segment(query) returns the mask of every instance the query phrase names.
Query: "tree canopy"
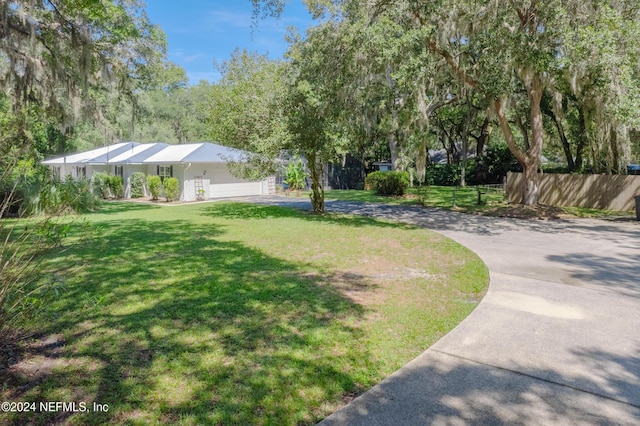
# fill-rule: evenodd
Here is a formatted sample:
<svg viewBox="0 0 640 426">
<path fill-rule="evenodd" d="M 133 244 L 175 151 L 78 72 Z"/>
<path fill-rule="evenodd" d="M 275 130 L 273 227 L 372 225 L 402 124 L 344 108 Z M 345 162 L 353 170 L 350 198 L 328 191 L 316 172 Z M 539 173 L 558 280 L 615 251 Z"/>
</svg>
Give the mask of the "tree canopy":
<svg viewBox="0 0 640 426">
<path fill-rule="evenodd" d="M 24 114 L 26 108 L 35 107 L 48 117 L 53 117 L 59 126 L 68 127 L 80 116 L 90 116 L 95 119 L 101 119 L 100 98 L 113 91 L 125 96 L 132 96 L 134 89 L 145 85 L 151 78 L 156 66 L 165 55 L 165 37 L 160 28 L 150 23 L 144 10 L 143 3 L 137 0 L 22 0 L 1 2 L 0 7 L 0 85 L 11 101 L 16 115 Z"/>
<path fill-rule="evenodd" d="M 434 124 L 442 129 L 437 132 L 465 146 L 474 132 L 473 126 L 482 126 L 475 133 L 483 135 L 495 120 L 507 145 L 524 170 L 525 178 L 522 201 L 527 204 L 537 203 L 540 159 L 552 140 L 560 148 L 570 170 L 581 170 L 586 156 L 594 172 L 623 173 L 625 164 L 630 162 L 632 138 L 640 123 L 640 77 L 638 37 L 640 33 L 640 6 L 633 0 L 582 1 L 578 0 L 513 2 L 508 0 L 443 2 L 421 2 L 410 0 L 384 0 L 375 2 L 315 0 L 308 2 L 309 9 L 317 16 L 324 15 L 341 24 L 337 29 L 344 34 L 367 34 L 366 38 L 343 37 L 343 52 L 357 39 L 356 53 L 351 56 L 362 72 L 351 74 L 352 93 L 365 94 L 369 111 L 363 115 L 375 118 L 376 127 L 385 131 L 394 165 L 401 168 L 400 154 L 403 150 L 413 151 L 416 166 L 423 164 L 425 143 Z M 458 115 L 455 133 L 441 126 L 451 121 L 434 120 L 437 110 L 446 104 L 456 104 L 464 112 Z M 278 13 L 283 1 L 253 1 L 256 10 L 265 14 Z"/>
</svg>

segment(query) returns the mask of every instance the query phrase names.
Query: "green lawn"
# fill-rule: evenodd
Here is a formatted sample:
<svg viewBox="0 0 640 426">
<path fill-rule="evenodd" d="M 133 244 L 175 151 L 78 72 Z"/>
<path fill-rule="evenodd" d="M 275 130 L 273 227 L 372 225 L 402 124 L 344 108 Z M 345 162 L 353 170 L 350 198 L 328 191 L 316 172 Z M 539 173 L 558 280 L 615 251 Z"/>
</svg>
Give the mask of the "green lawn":
<svg viewBox="0 0 640 426">
<path fill-rule="evenodd" d="M 424 206 L 436 207 L 448 209 L 454 208 L 463 210 L 474 211 L 481 209 L 485 206 L 497 204 L 502 202 L 504 198 L 503 194 L 491 189 L 487 191 L 487 187 L 481 187 L 481 199 L 482 205 L 478 206 L 478 189 L 475 187 L 458 188 L 460 187 L 430 186 L 419 188 L 409 188 L 405 197 L 391 197 L 379 196 L 372 190 L 330 190 L 326 192 L 326 198 L 347 201 L 417 205 L 422 199 Z"/>
<path fill-rule="evenodd" d="M 86 216 L 100 231 L 88 243 L 79 241 L 80 230 L 73 230 L 65 250 L 51 251 L 43 265 L 52 271 L 83 263 L 84 267 L 57 274 L 63 290 L 50 295 L 39 319 L 30 326 L 43 328 L 39 338 L 30 343 L 0 382 L 1 401 L 57 401 L 107 404 L 108 412 L 0 413 L 1 424 L 269 424 L 286 425 L 315 423 L 345 403 L 350 397 L 368 389 L 420 353 L 468 315 L 485 292 L 489 273 L 477 256 L 452 241 L 427 230 L 360 217 L 331 215 L 319 216 L 284 208 L 231 203 L 218 203 L 165 207 L 128 203 L 107 203 L 101 212 Z"/>
<path fill-rule="evenodd" d="M 493 216 L 499 216 L 529 218 L 571 217 L 580 218 L 592 218 L 628 220 L 633 220 L 634 216 L 633 212 L 610 211 L 575 207 L 557 207 L 541 206 L 524 208 L 517 204 L 508 204 L 504 202 L 504 194 L 491 187 L 479 186 L 481 193 L 481 204 L 478 204 L 478 187 L 468 187 L 464 188 L 439 186 L 430 186 L 419 189 L 410 187 L 404 197 L 388 197 L 376 195 L 373 190 L 329 190 L 325 192 L 327 200 L 335 200 L 410 205 L 419 205 L 422 198 L 422 205 L 439 208 Z"/>
</svg>

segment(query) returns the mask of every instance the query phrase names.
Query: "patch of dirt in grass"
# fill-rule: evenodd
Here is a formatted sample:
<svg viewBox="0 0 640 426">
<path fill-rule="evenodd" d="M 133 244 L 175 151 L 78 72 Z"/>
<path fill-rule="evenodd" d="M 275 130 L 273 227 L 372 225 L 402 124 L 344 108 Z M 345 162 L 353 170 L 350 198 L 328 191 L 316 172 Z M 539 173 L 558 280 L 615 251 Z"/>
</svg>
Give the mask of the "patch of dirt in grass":
<svg viewBox="0 0 640 426">
<path fill-rule="evenodd" d="M 7 389 L 7 391 L 0 392 L 0 396 L 5 400 L 17 400 L 26 392 L 48 378 L 58 370 L 76 370 L 83 373 L 92 372 L 99 368 L 99 364 L 92 360 L 84 357 L 76 358 L 69 358 L 64 356 L 65 341 L 61 334 L 53 334 L 28 341 L 24 340 L 15 341 L 7 344 L 3 344 L 3 349 L 0 355 L 0 388 Z"/>
<path fill-rule="evenodd" d="M 418 268 L 405 267 L 390 260 L 378 259 L 374 261 L 364 262 L 357 266 L 340 272 L 333 276 L 331 285 L 339 291 L 343 296 L 360 305 L 367 306 L 382 304 L 391 295 L 399 292 L 404 287 L 407 280 L 421 279 L 434 280 L 436 276 Z"/>
<path fill-rule="evenodd" d="M 359 305 L 365 306 L 380 303 L 384 300 L 385 296 L 383 292 L 379 291 L 379 287 L 374 281 L 363 275 L 348 271 L 342 271 L 333 275 L 329 284 L 339 292 L 344 297 Z"/>
<path fill-rule="evenodd" d="M 475 213 L 487 216 L 526 219 L 552 220 L 565 219 L 570 217 L 563 208 L 543 205 L 537 205 L 531 206 L 519 204 L 511 204 L 509 205 L 504 205 L 491 207 Z"/>
</svg>

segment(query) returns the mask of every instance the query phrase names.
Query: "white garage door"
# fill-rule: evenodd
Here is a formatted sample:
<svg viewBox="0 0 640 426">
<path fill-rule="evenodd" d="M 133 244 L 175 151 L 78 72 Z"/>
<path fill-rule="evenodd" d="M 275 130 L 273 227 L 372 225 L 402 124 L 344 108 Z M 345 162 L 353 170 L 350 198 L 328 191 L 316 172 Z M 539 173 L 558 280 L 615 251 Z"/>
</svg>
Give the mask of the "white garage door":
<svg viewBox="0 0 640 426">
<path fill-rule="evenodd" d="M 210 184 L 210 198 L 232 197 L 239 196 L 262 195 L 262 182 L 244 182 L 242 183 L 216 184 Z"/>
</svg>

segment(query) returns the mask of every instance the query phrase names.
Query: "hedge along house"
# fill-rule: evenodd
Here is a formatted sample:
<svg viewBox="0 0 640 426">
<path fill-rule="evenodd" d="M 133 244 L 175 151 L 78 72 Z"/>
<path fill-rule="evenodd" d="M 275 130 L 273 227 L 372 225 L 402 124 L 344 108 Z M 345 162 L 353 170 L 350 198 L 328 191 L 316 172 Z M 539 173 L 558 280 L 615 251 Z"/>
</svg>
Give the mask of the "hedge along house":
<svg viewBox="0 0 640 426">
<path fill-rule="evenodd" d="M 84 178 L 92 178 L 95 173 L 106 173 L 122 177 L 125 185 L 125 198 L 130 198 L 130 178 L 133 173 L 141 172 L 147 175 L 158 175 L 163 179 L 170 176 L 179 179 L 181 191 L 180 200 L 185 201 L 204 200 L 214 198 L 255 195 L 265 195 L 275 192 L 274 178 L 270 177 L 261 181 L 249 181 L 237 178 L 230 173 L 228 167 L 228 161 L 241 161 L 244 155 L 242 151 L 207 142 L 192 144 L 170 145 L 163 143 L 142 144 L 134 142 L 125 142 L 81 153 L 49 159 L 41 163 L 51 167 L 54 174 L 60 177 L 71 175 L 73 179 Z"/>
</svg>

